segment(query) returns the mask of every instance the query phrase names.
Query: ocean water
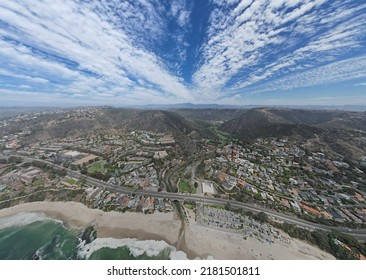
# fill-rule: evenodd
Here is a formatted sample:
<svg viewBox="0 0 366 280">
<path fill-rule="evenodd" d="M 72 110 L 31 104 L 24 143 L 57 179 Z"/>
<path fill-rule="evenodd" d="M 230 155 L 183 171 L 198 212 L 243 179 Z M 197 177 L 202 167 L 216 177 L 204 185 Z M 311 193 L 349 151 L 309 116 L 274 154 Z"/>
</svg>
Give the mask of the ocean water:
<svg viewBox="0 0 366 280">
<path fill-rule="evenodd" d="M 185 253 L 178 251 L 172 246 L 163 241 L 147 240 L 143 241 L 131 238 L 122 239 L 106 238 L 97 238 L 88 244 L 81 240 L 80 235 L 80 230 L 65 227 L 62 222 L 50 219 L 41 213 L 21 213 L 10 217 L 0 218 L 0 260 L 22 260 L 37 259 L 52 260 L 75 259 L 97 259 L 104 260 L 133 259 L 146 260 L 153 259 L 157 260 L 180 259 L 186 259 Z"/>
</svg>

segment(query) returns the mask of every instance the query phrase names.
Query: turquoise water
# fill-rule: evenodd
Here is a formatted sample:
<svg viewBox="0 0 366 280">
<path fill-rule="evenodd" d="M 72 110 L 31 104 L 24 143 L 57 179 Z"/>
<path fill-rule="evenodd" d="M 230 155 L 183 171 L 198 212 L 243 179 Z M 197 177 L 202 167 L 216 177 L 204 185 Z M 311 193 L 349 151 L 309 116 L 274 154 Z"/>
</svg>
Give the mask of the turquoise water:
<svg viewBox="0 0 366 280">
<path fill-rule="evenodd" d="M 0 219 L 0 260 L 23 260 L 37 259 L 54 260 L 77 259 L 99 259 L 103 260 L 134 259 L 146 260 L 151 259 L 170 259 L 170 255 L 172 251 L 172 247 L 162 241 L 139 241 L 132 239 L 100 239 L 98 238 L 91 243 L 86 245 L 80 239 L 80 231 L 64 227 L 62 223 L 49 219 L 38 220 L 26 222 L 27 218 L 17 216 L 12 220 L 5 221 Z M 17 220 L 21 220 L 20 225 L 16 225 Z"/>
<path fill-rule="evenodd" d="M 44 221 L 37 221 L 28 225 L 11 227 L 0 230 L 0 259 L 4 260 L 9 259 L 13 260 L 24 259 L 28 260 L 39 257 L 43 259 L 51 259 L 55 260 L 66 259 L 73 259 L 77 258 L 77 250 L 78 240 L 76 231 L 64 228 L 61 223 L 46 220 Z"/>
</svg>

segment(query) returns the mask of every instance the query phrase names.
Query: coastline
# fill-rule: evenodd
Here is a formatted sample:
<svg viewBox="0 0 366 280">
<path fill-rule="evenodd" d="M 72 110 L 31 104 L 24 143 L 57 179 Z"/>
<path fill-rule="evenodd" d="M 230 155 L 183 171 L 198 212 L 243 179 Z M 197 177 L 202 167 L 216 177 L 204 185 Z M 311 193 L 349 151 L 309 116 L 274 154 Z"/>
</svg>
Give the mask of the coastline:
<svg viewBox="0 0 366 280">
<path fill-rule="evenodd" d="M 49 218 L 62 221 L 65 226 L 75 228 L 81 229 L 91 225 L 96 226 L 98 238 L 114 238 L 118 239 L 129 238 L 135 238 L 138 240 L 163 240 L 169 245 L 176 247 L 181 227 L 181 221 L 177 218 L 173 212 L 167 213 L 155 212 L 157 213 L 147 215 L 140 213 L 127 212 L 123 213 L 114 211 L 110 212 L 104 212 L 98 209 L 92 209 L 88 208 L 83 204 L 75 202 L 51 202 L 44 201 L 21 204 L 0 210 L 0 218 L 7 217 L 20 213 L 28 213 L 32 212 L 43 213 Z M 291 244 L 287 244 L 280 241 L 270 245 L 259 241 L 254 237 L 249 237 L 245 239 L 241 235 L 221 231 L 204 227 L 197 224 L 192 220 L 185 228 L 184 239 L 177 250 L 182 250 L 190 259 L 199 258 L 207 258 L 211 256 L 217 259 L 296 259 L 304 260 L 309 259 L 335 259 L 331 254 L 322 251 L 318 248 L 300 240 L 291 239 Z"/>
<path fill-rule="evenodd" d="M 174 218 L 174 213 L 155 213 L 153 220 L 151 215 L 146 215 L 139 213 L 128 212 L 122 213 L 114 211 L 110 212 L 105 212 L 98 209 L 90 209 L 81 203 L 73 202 L 53 202 L 41 201 L 21 204 L 0 210 L 0 218 L 11 216 L 23 212 L 27 213 L 32 212 L 44 213 L 49 218 L 62 221 L 66 227 L 70 227 L 80 229 L 86 228 L 87 226 L 92 225 L 96 227 L 99 239 L 108 237 L 117 238 L 134 238 L 142 240 L 163 240 L 170 245 L 174 245 L 179 231 L 180 222 Z"/>
</svg>

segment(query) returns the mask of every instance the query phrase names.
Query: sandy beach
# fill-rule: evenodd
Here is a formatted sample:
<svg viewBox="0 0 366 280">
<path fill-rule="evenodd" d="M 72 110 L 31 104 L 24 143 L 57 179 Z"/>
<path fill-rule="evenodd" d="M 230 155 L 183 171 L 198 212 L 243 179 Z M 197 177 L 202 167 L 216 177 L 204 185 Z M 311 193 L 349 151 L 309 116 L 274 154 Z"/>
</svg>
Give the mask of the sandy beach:
<svg viewBox="0 0 366 280">
<path fill-rule="evenodd" d="M 275 243 L 270 244 L 267 242 L 263 242 L 256 238 L 248 236 L 245 238 L 241 235 L 204 227 L 196 223 L 194 219 L 194 214 L 192 210 L 188 210 L 191 218 L 189 221 L 190 226 L 185 233 L 187 249 L 199 252 L 201 257 L 213 256 L 219 259 L 262 259 L 266 260 L 270 259 L 279 260 L 307 260 L 336 259 L 332 255 L 321 250 L 317 247 L 300 240 L 292 238 L 280 230 L 282 236 L 291 243 L 280 240 L 275 240 Z"/>
<path fill-rule="evenodd" d="M 77 228 L 84 228 L 90 225 L 94 225 L 97 229 L 98 237 L 129 238 L 135 238 L 143 240 L 151 239 L 152 240 L 163 240 L 172 246 L 177 240 L 178 233 L 180 226 L 180 221 L 174 218 L 174 213 L 156 213 L 152 215 L 147 215 L 139 213 L 134 213 L 130 212 L 122 213 L 114 211 L 110 212 L 104 212 L 98 209 L 91 209 L 80 203 L 72 202 L 49 202 L 44 201 L 21 204 L 13 207 L 0 210 L 0 218 L 24 212 L 41 212 L 46 214 L 50 218 L 63 221 L 66 226 Z"/>
<path fill-rule="evenodd" d="M 174 213 L 162 213 L 158 212 L 149 215 L 128 212 L 124 213 L 116 212 L 105 212 L 95 209 L 90 209 L 81 203 L 71 202 L 47 202 L 45 201 L 22 204 L 9 208 L 0 210 L 0 218 L 10 216 L 24 212 L 39 212 L 43 213 L 50 218 L 60 220 L 67 226 L 77 228 L 84 228 L 89 225 L 94 225 L 97 229 L 98 237 L 129 238 L 135 238 L 141 240 L 163 240 L 170 245 L 176 246 L 180 235 L 181 221 L 176 217 Z M 202 226 L 190 221 L 189 225 L 185 229 L 184 241 L 179 243 L 179 249 L 185 252 L 189 258 L 206 258 L 209 256 L 219 259 L 335 259 L 328 253 L 322 251 L 318 248 L 302 241 L 289 238 L 292 242 L 288 243 L 279 240 L 272 244 L 264 243 L 258 240 L 254 237 L 248 237 L 245 239 L 241 235 L 208 228 Z"/>
</svg>

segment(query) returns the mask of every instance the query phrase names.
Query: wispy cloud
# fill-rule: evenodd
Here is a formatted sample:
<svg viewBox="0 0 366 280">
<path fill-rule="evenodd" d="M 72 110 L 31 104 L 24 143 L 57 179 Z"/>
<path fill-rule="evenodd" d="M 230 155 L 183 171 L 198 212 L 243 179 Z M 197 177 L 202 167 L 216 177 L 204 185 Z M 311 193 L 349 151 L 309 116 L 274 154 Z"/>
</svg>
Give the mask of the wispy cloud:
<svg viewBox="0 0 366 280">
<path fill-rule="evenodd" d="M 249 92 L 251 85 L 271 81 L 283 81 L 283 76 L 288 76 L 287 81 L 291 83 L 292 74 L 309 71 L 308 77 L 317 72 L 316 68 L 325 65 L 331 65 L 322 69 L 328 69 L 336 61 L 344 60 L 346 65 L 350 55 L 356 56 L 364 53 L 365 47 L 364 27 L 366 23 L 366 4 L 360 4 L 355 1 L 329 1 L 319 0 L 285 1 L 245 0 L 240 2 L 235 1 L 218 4 L 218 1 L 212 1 L 214 6 L 206 36 L 206 40 L 201 50 L 201 59 L 194 74 L 193 79 L 197 86 L 210 89 L 218 88 L 230 95 Z M 304 86 L 315 85 L 317 80 L 320 84 L 336 81 L 356 78 L 362 75 L 357 71 L 350 71 L 354 76 L 344 71 L 333 71 L 337 76 L 328 76 L 322 75 L 321 79 L 308 80 L 308 84 L 304 82 L 299 83 L 294 80 L 294 84 Z M 364 67 L 363 62 L 354 59 L 354 68 Z"/>
<path fill-rule="evenodd" d="M 0 2 L 0 61 L 11 62 L 11 65 L 2 64 L 3 71 L 7 70 L 7 75 L 27 81 L 37 83 L 48 80 L 53 80 L 54 91 L 71 94 L 88 93 L 106 93 L 118 87 L 121 95 L 134 92 L 136 87 L 143 87 L 150 93 L 149 99 L 162 95 L 184 100 L 192 98 L 189 91 L 180 78 L 170 73 L 162 60 L 154 53 L 146 42 L 150 40 L 159 40 L 164 34 L 164 19 L 157 13 L 156 4 L 148 1 L 133 1 L 129 2 L 113 1 L 82 2 L 69 0 L 15 1 Z M 39 77 L 31 79 L 29 73 Z M 11 72 L 20 74 L 12 75 Z"/>
<path fill-rule="evenodd" d="M 43 100 L 55 101 L 117 104 L 197 102 L 236 102 L 237 98 L 278 90 L 289 90 L 344 81 L 352 81 L 351 85 L 362 82 L 366 79 L 365 48 L 366 4 L 356 0 L 212 0 L 205 2 L 194 0 L 173 0 L 169 1 L 139 0 L 14 0 L 0 2 L 0 90 L 0 101 L 17 97 L 27 92 L 40 94 Z"/>
<path fill-rule="evenodd" d="M 277 90 L 288 90 L 297 88 L 335 83 L 357 79 L 366 77 L 365 68 L 366 70 L 366 56 L 362 56 L 360 57 L 352 58 L 332 63 L 302 72 L 289 75 L 285 77 L 274 80 L 258 85 L 252 87 L 248 87 L 248 90 L 253 93 L 259 93 Z"/>
</svg>

